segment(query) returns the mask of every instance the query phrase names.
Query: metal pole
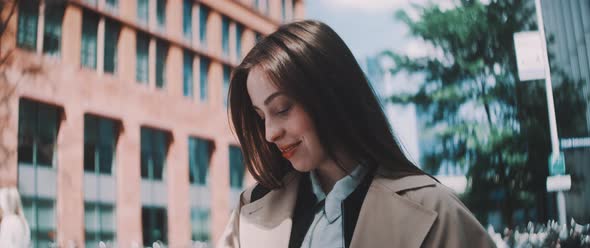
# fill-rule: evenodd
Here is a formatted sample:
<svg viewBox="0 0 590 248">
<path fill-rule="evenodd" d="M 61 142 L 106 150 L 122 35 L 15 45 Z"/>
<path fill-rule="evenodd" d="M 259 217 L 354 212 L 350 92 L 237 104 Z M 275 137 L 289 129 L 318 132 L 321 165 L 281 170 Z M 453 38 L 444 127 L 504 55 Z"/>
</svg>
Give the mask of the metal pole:
<svg viewBox="0 0 590 248">
<path fill-rule="evenodd" d="M 545 72 L 545 81 L 549 120 L 551 139 L 552 154 L 555 159 L 559 156 L 559 147 L 558 134 L 557 130 L 552 86 L 550 67 L 548 59 L 546 38 L 545 33 L 542 12 L 541 0 L 535 0 L 538 29 L 541 37 L 543 60 Z M 557 191 L 557 202 L 559 221 L 560 224 L 566 224 L 566 218 L 565 199 L 563 191 Z"/>
</svg>

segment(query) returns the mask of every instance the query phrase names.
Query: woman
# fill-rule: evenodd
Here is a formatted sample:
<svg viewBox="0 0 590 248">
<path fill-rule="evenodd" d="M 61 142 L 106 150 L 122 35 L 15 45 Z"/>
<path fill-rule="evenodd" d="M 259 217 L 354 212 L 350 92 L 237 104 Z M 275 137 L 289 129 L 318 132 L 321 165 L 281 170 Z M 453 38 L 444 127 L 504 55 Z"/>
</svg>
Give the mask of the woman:
<svg viewBox="0 0 590 248">
<path fill-rule="evenodd" d="M 20 197 L 16 187 L 0 188 L 0 247 L 23 248 L 28 248 L 30 240 L 30 229 L 24 216 Z"/>
<path fill-rule="evenodd" d="M 218 245 L 222 247 L 471 247 L 494 247 L 482 226 L 450 191 L 409 161 L 394 138 L 384 114 L 362 71 L 347 46 L 331 28 L 318 21 L 302 21 L 285 25 L 259 42 L 233 71 L 229 92 L 230 110 L 233 127 L 242 146 L 246 166 L 258 183 L 242 193 L 240 202 L 231 215 L 229 223 Z"/>
</svg>

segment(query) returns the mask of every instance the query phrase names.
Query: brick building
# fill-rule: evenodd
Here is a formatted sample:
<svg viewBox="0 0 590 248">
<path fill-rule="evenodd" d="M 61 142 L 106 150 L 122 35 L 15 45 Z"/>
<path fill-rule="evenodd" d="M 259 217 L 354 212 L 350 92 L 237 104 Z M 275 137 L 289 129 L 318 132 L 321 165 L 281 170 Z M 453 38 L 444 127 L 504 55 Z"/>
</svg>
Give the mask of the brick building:
<svg viewBox="0 0 590 248">
<path fill-rule="evenodd" d="M 34 247 L 46 247 L 51 243 L 66 247 L 70 245 L 93 247 L 100 241 L 110 242 L 120 247 L 149 246 L 158 239 L 174 247 L 189 247 L 195 240 L 212 245 L 220 236 L 239 191 L 252 180 L 245 177 L 238 144 L 229 127 L 226 103 L 227 88 L 231 70 L 260 37 L 272 32 L 282 23 L 303 17 L 303 0 L 26 0 L 16 5 L 1 41 L 2 57 L 12 52 L 10 60 L 1 64 L 0 101 L 0 126 L 2 133 L 0 159 L 0 186 L 17 186 L 20 191 Z M 2 6 L 2 20 L 7 19 L 15 4 L 9 2 Z"/>
</svg>

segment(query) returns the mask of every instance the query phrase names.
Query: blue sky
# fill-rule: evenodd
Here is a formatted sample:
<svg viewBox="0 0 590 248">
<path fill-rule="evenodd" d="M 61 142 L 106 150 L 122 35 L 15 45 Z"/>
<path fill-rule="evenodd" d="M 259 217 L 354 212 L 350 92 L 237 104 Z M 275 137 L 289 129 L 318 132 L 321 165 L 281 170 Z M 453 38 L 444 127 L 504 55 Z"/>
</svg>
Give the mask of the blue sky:
<svg viewBox="0 0 590 248">
<path fill-rule="evenodd" d="M 444 10 L 456 6 L 455 0 L 339 0 L 305 0 L 305 18 L 319 20 L 331 26 L 344 40 L 360 63 L 364 63 L 367 56 L 373 56 L 384 50 L 393 50 L 399 53 L 406 54 L 411 57 L 437 56 L 436 49 L 408 35 L 408 28 L 402 23 L 395 19 L 394 15 L 397 10 L 403 9 L 407 11 L 411 18 L 417 19 L 418 15 L 417 11 L 410 6 L 415 5 L 423 6 L 433 4 Z"/>
<path fill-rule="evenodd" d="M 388 1 L 378 1 L 374 0 L 362 1 L 358 0 L 358 4 L 350 0 L 305 0 L 306 10 L 306 18 L 319 20 L 329 25 L 342 37 L 359 61 L 363 61 L 366 56 L 372 56 L 385 49 L 405 46 L 408 40 L 406 34 L 407 29 L 400 23 L 396 21 L 393 16 L 396 9 L 403 4 L 397 3 L 385 3 Z M 369 2 L 373 2 L 372 6 Z"/>
</svg>

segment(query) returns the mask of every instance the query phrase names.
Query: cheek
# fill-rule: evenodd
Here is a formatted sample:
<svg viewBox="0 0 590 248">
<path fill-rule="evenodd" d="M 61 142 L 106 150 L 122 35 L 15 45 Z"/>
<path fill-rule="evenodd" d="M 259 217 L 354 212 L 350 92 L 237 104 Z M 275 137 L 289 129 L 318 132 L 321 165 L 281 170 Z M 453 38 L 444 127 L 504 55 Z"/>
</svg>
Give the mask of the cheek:
<svg viewBox="0 0 590 248">
<path fill-rule="evenodd" d="M 319 159 L 319 160 L 323 159 L 324 155 L 324 151 L 317 136 L 314 132 L 308 132 L 307 136 L 306 134 L 306 139 L 307 147 L 309 151 L 311 156 L 309 157 L 313 157 L 315 159 Z"/>
<path fill-rule="evenodd" d="M 320 160 L 324 159 L 324 153 L 322 148 L 320 144 L 319 138 L 315 129 L 315 126 L 309 115 L 299 106 L 294 108 L 288 121 L 289 125 L 288 132 L 293 139 L 302 139 L 305 146 L 305 155 L 302 156 L 303 159 L 309 162 L 316 163 Z"/>
<path fill-rule="evenodd" d="M 309 118 L 302 118 L 299 122 L 296 128 L 299 135 L 303 138 L 308 150 L 309 154 L 314 158 L 323 154 L 323 150 L 320 144 L 319 138 L 315 129 L 315 127 Z"/>
<path fill-rule="evenodd" d="M 316 137 L 314 125 L 306 112 L 302 111 L 300 108 L 296 108 L 292 114 L 292 118 L 290 122 L 291 130 L 293 134 L 303 137 L 308 141 L 317 139 Z"/>
</svg>

